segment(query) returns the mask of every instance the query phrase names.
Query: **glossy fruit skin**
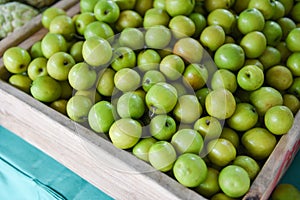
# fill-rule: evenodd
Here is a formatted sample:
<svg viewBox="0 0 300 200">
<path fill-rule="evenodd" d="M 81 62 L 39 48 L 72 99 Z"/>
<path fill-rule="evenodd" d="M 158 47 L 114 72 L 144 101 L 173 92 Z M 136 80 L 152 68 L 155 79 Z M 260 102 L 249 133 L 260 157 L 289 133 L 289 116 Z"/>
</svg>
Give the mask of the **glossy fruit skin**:
<svg viewBox="0 0 300 200">
<path fill-rule="evenodd" d="M 118 41 L 120 44 L 120 45 L 131 48 L 133 50 L 138 50 L 143 49 L 143 48 L 145 45 L 145 40 L 143 32 L 139 29 L 137 28 L 127 27 L 121 32 L 119 36 Z"/>
<path fill-rule="evenodd" d="M 165 75 L 167 79 L 172 80 L 176 80 L 182 77 L 182 73 L 184 72 L 185 66 L 184 60 L 179 56 L 174 54 L 170 54 L 172 55 L 168 55 L 162 59 L 160 63 L 159 70 Z"/>
<path fill-rule="evenodd" d="M 60 34 L 67 40 L 69 41 L 69 40 L 73 39 L 74 35 L 76 31 L 75 24 L 70 16 L 66 15 L 60 15 L 51 20 L 49 27 L 49 32 L 53 33 Z"/>
<path fill-rule="evenodd" d="M 122 10 L 120 13 L 119 17 L 115 23 L 115 27 L 117 32 L 122 32 L 124 29 L 129 28 L 137 28 L 142 26 L 143 20 L 140 14 L 137 12 L 133 10 Z"/>
<path fill-rule="evenodd" d="M 300 76 L 300 60 L 299 55 L 300 57 L 300 52 L 295 52 L 293 53 L 287 58 L 286 65 L 290 70 L 292 72 L 293 76 Z"/>
<path fill-rule="evenodd" d="M 214 25 L 212 25 L 206 26 L 203 30 L 200 35 L 200 41 L 202 45 L 206 47 L 210 50 L 213 51 L 217 50 L 220 46 L 224 44 L 225 40 L 225 36 L 226 36 L 225 32 L 221 26 L 212 24 Z"/>
<path fill-rule="evenodd" d="M 145 42 L 148 48 L 155 49 L 162 49 L 168 46 L 171 41 L 172 37 L 171 31 L 166 27 L 162 25 L 155 25 L 148 28 L 145 34 Z"/>
<path fill-rule="evenodd" d="M 232 128 L 237 131 L 245 131 L 255 126 L 258 120 L 258 114 L 254 106 L 248 103 L 238 103 L 236 107 L 235 113 L 226 121 L 229 127 Z"/>
<path fill-rule="evenodd" d="M 137 58 L 137 67 L 140 71 L 145 72 L 151 70 L 155 70 L 159 68 L 159 63 L 161 62 L 161 58 L 159 54 L 156 50 L 150 49 L 145 49 L 147 50 L 142 50 L 142 51 L 138 53 Z"/>
<path fill-rule="evenodd" d="M 216 9 L 209 13 L 207 17 L 207 21 L 208 25 L 218 25 L 222 27 L 225 33 L 225 34 L 229 34 L 233 31 L 234 27 L 236 24 L 236 18 L 234 14 L 228 10 L 227 9 L 219 8 L 220 9 Z"/>
<path fill-rule="evenodd" d="M 199 133 L 202 137 L 204 141 L 207 141 L 218 138 L 220 135 L 222 131 L 222 125 L 219 120 L 213 117 L 209 116 L 204 116 L 195 121 L 195 122 L 193 126 L 194 129 L 199 132 Z"/>
<path fill-rule="evenodd" d="M 85 28 L 83 35 L 85 39 L 88 39 L 92 37 L 99 37 L 103 39 L 105 39 L 110 42 L 111 41 L 113 41 L 114 37 L 115 34 L 113 30 L 109 25 L 110 24 L 104 23 L 106 22 L 98 21 L 97 20 L 88 24 Z"/>
<path fill-rule="evenodd" d="M 148 162 L 149 162 L 149 160 L 148 156 L 149 150 L 152 145 L 158 141 L 155 138 L 151 137 L 148 138 L 144 138 L 139 141 L 133 148 L 132 151 L 133 155 L 134 155 L 140 159 L 145 161 Z"/>
<path fill-rule="evenodd" d="M 201 183 L 199 184 L 201 185 L 196 186 L 195 190 L 200 194 L 205 197 L 208 198 L 212 197 L 215 194 L 220 191 L 220 189 L 218 181 L 219 171 L 211 167 L 208 167 L 207 170 L 207 176 L 205 180 Z"/>
<path fill-rule="evenodd" d="M 267 110 L 273 106 L 278 105 L 282 105 L 283 101 L 282 96 L 279 91 L 271 87 L 265 86 L 262 87 L 250 93 L 250 101 L 252 105 L 256 108 L 256 110 L 260 116 L 263 116 Z"/>
<path fill-rule="evenodd" d="M 186 66 L 184 71 L 183 74 L 184 81 L 195 91 L 203 87 L 204 87 L 207 82 L 208 78 L 208 72 L 207 68 L 203 65 L 199 64 L 188 64 L 190 65 Z"/>
<path fill-rule="evenodd" d="M 267 130 L 267 129 L 259 127 L 255 127 L 247 131 L 242 135 L 241 142 L 244 146 L 248 155 L 257 160 L 262 160 L 267 158 L 272 152 L 275 147 L 276 143 L 277 143 L 275 135 L 274 135 Z"/>
<path fill-rule="evenodd" d="M 63 9 L 55 7 L 51 7 L 47 9 L 42 13 L 42 17 L 41 21 L 43 26 L 48 29 L 52 20 L 53 19 L 57 16 L 62 15 L 66 15 L 66 13 Z"/>
<path fill-rule="evenodd" d="M 97 79 L 97 74 L 96 70 L 95 70 L 87 64 L 83 62 L 78 62 L 80 63 L 75 64 L 70 70 L 68 74 L 68 79 L 70 84 L 74 89 L 79 90 L 87 90 L 93 87 Z"/>
<path fill-rule="evenodd" d="M 286 90 L 292 85 L 293 81 L 293 75 L 290 69 L 285 66 L 281 65 L 277 65 L 268 69 L 266 73 L 265 72 L 266 83 L 272 87 L 280 91 L 282 91 Z"/>
<path fill-rule="evenodd" d="M 147 71 L 144 75 L 142 79 L 142 85 L 143 89 L 145 92 L 149 91 L 150 88 L 157 83 L 161 82 L 165 82 L 166 80 L 165 76 L 159 71 L 157 70 L 151 70 Z"/>
<path fill-rule="evenodd" d="M 267 45 L 274 46 L 275 46 L 281 41 L 283 33 L 280 25 L 275 21 L 269 20 L 265 22 L 264 30 L 263 28 L 262 33 L 266 36 L 267 44 Z"/>
<path fill-rule="evenodd" d="M 232 164 L 237 165 L 245 169 L 247 172 L 251 181 L 254 180 L 257 175 L 260 171 L 260 167 L 257 161 L 251 157 L 246 155 L 240 155 L 236 157 Z"/>
<path fill-rule="evenodd" d="M 139 140 L 142 134 L 142 128 L 141 124 L 137 121 L 133 119 L 129 118 L 123 118 L 115 121 L 111 126 L 109 130 L 109 135 L 113 145 L 121 149 L 127 149 L 133 147 Z"/>
<path fill-rule="evenodd" d="M 145 98 L 148 108 L 153 112 L 157 114 L 164 114 L 169 112 L 172 111 L 175 106 L 177 102 L 177 92 L 175 88 L 171 85 L 167 83 L 161 82 L 152 86 L 148 92 L 147 93 Z"/>
<path fill-rule="evenodd" d="M 158 141 L 151 146 L 149 150 L 148 156 L 150 164 L 156 169 L 160 171 L 165 172 L 170 171 L 173 167 L 174 163 L 176 160 L 176 152 L 172 144 L 166 141 Z"/>
<path fill-rule="evenodd" d="M 195 154 L 190 153 L 186 153 L 179 156 L 174 164 L 173 171 L 174 175 L 178 182 L 187 187 L 195 187 L 202 183 L 206 178 L 207 176 L 207 168 L 206 164 L 203 160 L 202 158 Z"/>
<path fill-rule="evenodd" d="M 61 92 L 62 92 L 61 86 L 56 80 L 49 76 L 40 76 L 33 81 L 31 86 L 30 91 L 34 98 L 35 98 L 40 101 L 45 102 L 51 102 L 56 100 L 61 96 Z"/>
<path fill-rule="evenodd" d="M 113 79 L 116 88 L 123 92 L 127 92 L 136 90 L 140 85 L 141 81 L 141 78 L 138 72 L 133 69 L 129 68 L 124 68 L 122 69 L 121 69 L 115 73 L 114 80 Z"/>
<path fill-rule="evenodd" d="M 272 2 L 268 0 L 250 0 L 248 6 L 248 8 L 255 8 L 261 11 L 264 16 L 264 17 L 266 20 L 271 19 L 274 14 L 275 10 L 275 4 Z"/>
<path fill-rule="evenodd" d="M 32 81 L 27 75 L 21 74 L 13 74 L 8 80 L 9 83 L 15 87 L 29 94 L 30 93 L 30 89 L 32 82 Z"/>
<path fill-rule="evenodd" d="M 176 131 L 176 123 L 174 119 L 171 116 L 167 115 L 156 115 L 155 117 L 151 119 L 149 126 L 149 128 L 151 135 L 155 138 L 159 140 L 166 140 L 166 141 L 170 140 Z"/>
<path fill-rule="evenodd" d="M 180 155 L 186 153 L 193 153 L 199 155 L 204 146 L 203 140 L 201 135 L 196 131 L 192 129 L 184 128 L 179 130 L 172 136 L 171 143 L 175 149 L 177 153 L 177 155 Z"/>
<path fill-rule="evenodd" d="M 233 71 L 237 71 L 238 70 L 243 66 L 245 59 L 245 54 L 243 48 L 236 44 L 227 43 L 229 44 L 224 44 L 216 50 L 214 57 L 214 60 L 216 64 L 219 68 L 226 69 Z"/>
<path fill-rule="evenodd" d="M 47 64 L 47 71 L 49 75 L 50 76 L 55 79 L 60 81 L 64 81 L 68 79 L 68 75 L 71 68 L 75 65 L 75 61 L 73 57 L 68 53 L 64 52 L 59 52 L 55 53 L 48 59 Z"/>
<path fill-rule="evenodd" d="M 115 72 L 113 69 L 109 68 L 106 68 L 100 71 L 99 72 L 97 78 L 98 76 L 98 81 L 96 84 L 96 88 L 99 93 L 104 96 L 112 96 L 113 92 L 115 89 L 114 78 Z"/>
<path fill-rule="evenodd" d="M 117 107 L 117 111 L 121 118 L 129 118 L 138 119 L 143 115 L 145 111 L 145 107 L 143 99 L 137 94 L 133 92 L 127 92 L 118 98 Z"/>
<path fill-rule="evenodd" d="M 136 65 L 136 56 L 133 50 L 127 47 L 119 47 L 114 50 L 113 57 L 111 63 L 111 67 L 116 71 L 117 71 L 123 68 L 134 68 Z"/>
<path fill-rule="evenodd" d="M 214 90 L 207 95 L 205 102 L 205 106 L 208 113 L 209 114 L 214 117 L 221 119 L 226 119 L 230 117 L 234 113 L 236 105 L 236 102 L 234 98 L 232 93 L 229 90 L 220 88 L 222 89 L 220 89 Z"/>
<path fill-rule="evenodd" d="M 116 2 L 112 1 L 109 1 L 101 0 L 97 2 L 94 7 L 94 14 L 96 19 L 107 23 L 114 23 L 119 18 L 120 12 L 119 6 L 118 6 Z"/>
<path fill-rule="evenodd" d="M 156 8 L 154 7 L 146 11 L 143 21 L 143 27 L 146 29 L 153 26 L 158 25 L 162 25 L 167 27 L 169 23 L 170 19 L 170 17 L 166 11 L 166 10 L 160 8 Z"/>
<path fill-rule="evenodd" d="M 267 129 L 272 133 L 276 135 L 282 135 L 288 133 L 288 132 L 291 128 L 293 125 L 294 120 L 294 116 L 292 112 L 288 107 L 284 106 L 273 106 L 273 107 L 269 109 L 266 113 L 264 117 L 264 122 Z M 277 125 L 281 124 L 280 125 L 280 126 Z"/>
<path fill-rule="evenodd" d="M 234 92 L 236 91 L 238 85 L 237 82 L 237 78 L 235 74 L 231 71 L 226 69 L 219 69 L 212 75 L 211 82 L 211 88 L 214 90 L 223 88 L 228 90 L 233 93 Z"/>
<path fill-rule="evenodd" d="M 67 50 L 67 44 L 66 40 L 61 34 L 51 33 L 47 33 L 43 38 L 41 42 L 41 49 L 43 53 L 44 57 L 46 57 L 48 60 L 54 53 L 61 52 L 66 52 Z"/>
<path fill-rule="evenodd" d="M 4 52 L 3 57 L 3 63 L 5 67 L 9 72 L 14 73 L 21 73 L 26 71 L 31 60 L 31 57 L 28 51 L 20 47 L 11 47 Z"/>
<path fill-rule="evenodd" d="M 172 17 L 180 15 L 188 15 L 193 11 L 195 4 L 195 0 L 166 0 L 165 4 L 165 8 L 169 15 Z"/>
<path fill-rule="evenodd" d="M 195 32 L 196 28 L 194 23 L 189 17 L 181 15 L 179 15 L 170 19 L 168 26 L 172 32 L 174 37 L 177 39 L 185 37 L 189 37 L 193 35 Z"/>
<path fill-rule="evenodd" d="M 175 43 L 175 44 L 173 48 L 173 53 L 180 56 L 188 62 L 191 63 L 200 63 L 203 57 L 203 52 L 204 50 L 200 43 L 196 40 L 192 38 L 188 37 L 180 39 Z"/>
<path fill-rule="evenodd" d="M 264 76 L 264 72 L 260 68 L 255 65 L 246 65 L 239 70 L 237 76 L 237 82 L 239 86 L 243 89 L 247 91 L 253 91 L 258 89 L 263 85 L 265 77 Z"/>
<path fill-rule="evenodd" d="M 82 53 L 84 59 L 89 65 L 97 67 L 105 64 L 109 62 L 112 56 L 112 50 L 110 44 L 105 39 L 98 37 L 93 37 L 86 39 L 84 43 L 83 42 Z M 100 56 L 94 56 L 95 54 Z"/>
<path fill-rule="evenodd" d="M 285 39 L 287 46 L 287 47 L 290 51 L 295 52 L 300 51 L 300 47 L 298 39 L 300 36 L 300 27 L 298 27 L 294 29 L 289 32 L 289 33 Z"/>
<path fill-rule="evenodd" d="M 218 180 L 221 190 L 228 196 L 234 198 L 238 198 L 244 195 L 249 190 L 250 186 L 250 179 L 247 172 L 242 167 L 235 165 L 228 165 L 220 171 Z"/>
<path fill-rule="evenodd" d="M 237 154 L 236 150 L 232 143 L 228 140 L 223 138 L 220 138 L 216 139 L 210 140 L 206 147 L 207 149 L 207 155 L 210 161 L 214 164 L 218 166 L 223 167 L 227 165 L 236 158 L 236 154 Z"/>
<path fill-rule="evenodd" d="M 265 20 L 263 14 L 258 9 L 254 8 L 247 8 L 240 13 L 238 18 L 237 21 L 237 26 L 240 32 L 245 35 L 246 34 L 255 31 L 262 31 L 264 27 L 265 23 Z"/>
<path fill-rule="evenodd" d="M 78 34 L 83 35 L 84 35 L 85 28 L 92 22 L 96 21 L 96 20 L 95 16 L 93 12 L 83 12 L 79 14 L 76 18 L 74 22 L 75 24 L 75 28 Z"/>
<path fill-rule="evenodd" d="M 68 100 L 66 107 L 67 115 L 74 121 L 79 122 L 83 122 L 87 121 L 88 114 L 90 109 L 93 105 L 91 99 L 85 96 L 79 95 L 75 95 Z"/>
<path fill-rule="evenodd" d="M 267 45 L 267 40 L 265 36 L 262 32 L 258 31 L 255 31 L 247 33 L 242 39 L 241 38 L 240 44 L 243 49 L 245 52 L 245 56 L 248 58 L 257 58 L 264 52 Z"/>
<path fill-rule="evenodd" d="M 114 122 L 115 120 L 116 112 L 115 108 L 110 102 L 102 100 L 103 101 L 98 102 L 92 106 L 88 114 L 88 122 L 92 130 L 98 133 L 107 133 Z"/>
</svg>

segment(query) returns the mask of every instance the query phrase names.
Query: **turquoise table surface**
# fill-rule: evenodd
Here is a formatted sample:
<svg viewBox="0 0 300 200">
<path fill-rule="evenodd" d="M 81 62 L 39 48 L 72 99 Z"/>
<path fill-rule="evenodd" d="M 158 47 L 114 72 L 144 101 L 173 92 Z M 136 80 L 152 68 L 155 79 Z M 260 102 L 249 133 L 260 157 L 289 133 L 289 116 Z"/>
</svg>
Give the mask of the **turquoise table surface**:
<svg viewBox="0 0 300 200">
<path fill-rule="evenodd" d="M 0 200 L 50 200 L 54 199 L 87 200 L 110 200 L 112 198 L 92 185 L 56 161 L 14 134 L 1 126 L 0 127 Z M 300 166 L 300 153 L 298 152 L 290 167 L 279 183 L 292 183 L 300 190 L 300 174 L 298 170 Z"/>
<path fill-rule="evenodd" d="M 112 198 L 89 183 L 56 161 L 11 132 L 1 126 L 0 127 L 0 200 L 60 200 L 64 199 L 77 200 L 111 200 Z"/>
</svg>

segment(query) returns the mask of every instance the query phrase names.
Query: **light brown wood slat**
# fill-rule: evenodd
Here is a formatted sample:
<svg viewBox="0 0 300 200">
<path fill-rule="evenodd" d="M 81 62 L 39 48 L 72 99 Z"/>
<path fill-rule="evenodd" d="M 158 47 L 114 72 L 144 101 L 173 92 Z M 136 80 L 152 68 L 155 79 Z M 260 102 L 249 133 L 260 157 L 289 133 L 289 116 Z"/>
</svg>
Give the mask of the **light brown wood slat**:
<svg viewBox="0 0 300 200">
<path fill-rule="evenodd" d="M 292 127 L 289 132 L 281 137 L 275 148 L 262 168 L 260 172 L 252 184 L 250 190 L 246 196 L 242 200 L 251 200 L 256 199 L 263 200 L 267 200 L 275 187 L 278 183 L 280 179 L 283 175 L 290 165 L 300 147 L 300 112 L 299 110 L 295 117 L 295 121 Z"/>
</svg>

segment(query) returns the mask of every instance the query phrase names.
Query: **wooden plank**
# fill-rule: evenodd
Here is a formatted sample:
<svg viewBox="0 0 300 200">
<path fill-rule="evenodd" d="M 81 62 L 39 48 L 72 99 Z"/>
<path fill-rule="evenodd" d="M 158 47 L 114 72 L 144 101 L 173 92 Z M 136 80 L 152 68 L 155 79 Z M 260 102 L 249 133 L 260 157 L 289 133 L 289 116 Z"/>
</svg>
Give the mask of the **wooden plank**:
<svg viewBox="0 0 300 200">
<path fill-rule="evenodd" d="M 42 28 L 41 20 L 42 16 L 42 14 L 40 13 L 22 27 L 9 34 L 5 39 L 0 40 L 0 56 L 1 58 L 4 52 L 4 51 L 10 47 L 19 45 L 19 43 L 20 43 L 29 37 Z M 56 3 L 52 6 L 54 7 L 63 8 L 61 9 L 67 10 L 72 7 L 77 3 L 80 1 L 78 0 L 61 0 Z"/>
<path fill-rule="evenodd" d="M 255 180 L 252 184 L 250 190 L 246 196 L 242 199 L 246 200 L 255 199 L 263 200 L 267 200 L 275 187 L 278 183 L 280 179 L 283 175 L 290 165 L 300 147 L 300 112 L 299 110 L 295 117 L 295 122 L 289 132 L 281 137 L 278 143 L 266 162 L 258 175 Z"/>
</svg>

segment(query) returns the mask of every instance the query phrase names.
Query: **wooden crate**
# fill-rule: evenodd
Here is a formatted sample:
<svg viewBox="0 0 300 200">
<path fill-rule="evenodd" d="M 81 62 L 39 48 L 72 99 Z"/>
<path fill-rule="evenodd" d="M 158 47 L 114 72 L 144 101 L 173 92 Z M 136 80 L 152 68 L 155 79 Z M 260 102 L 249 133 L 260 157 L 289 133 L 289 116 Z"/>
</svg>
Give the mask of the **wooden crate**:
<svg viewBox="0 0 300 200">
<path fill-rule="evenodd" d="M 160 172 L 155 170 L 148 164 L 137 158 L 127 151 L 121 150 L 113 146 L 105 137 L 105 135 L 100 135 L 73 121 L 23 92 L 10 85 L 6 81 L 9 76 L 3 65 L 2 59 L 0 59 L 0 124 L 12 131 L 31 144 L 38 148 L 106 193 L 116 199 L 205 199 L 197 193 L 190 189 L 183 186 L 166 174 Z M 248 193 L 244 196 L 243 200 L 267 200 L 276 185 L 290 164 L 299 148 L 300 144 L 300 114 L 298 113 L 295 118 L 295 122 L 291 130 L 286 135 L 282 136 L 273 152 L 264 165 L 256 179 L 254 181 Z M 48 32 L 40 24 L 41 16 L 37 16 L 35 20 L 31 22 L 30 26 L 39 28 L 28 29 L 24 37 L 20 32 L 14 33 L 4 41 L 0 41 L 0 50 L 1 56 L 7 48 L 13 46 L 18 46 L 29 49 L 35 41 L 39 40 Z M 68 1 L 66 0 L 54 5 L 66 9 L 68 14 L 71 16 L 79 12 L 79 5 L 78 1 Z M 15 40 L 15 35 L 22 35 L 22 39 Z"/>
</svg>

